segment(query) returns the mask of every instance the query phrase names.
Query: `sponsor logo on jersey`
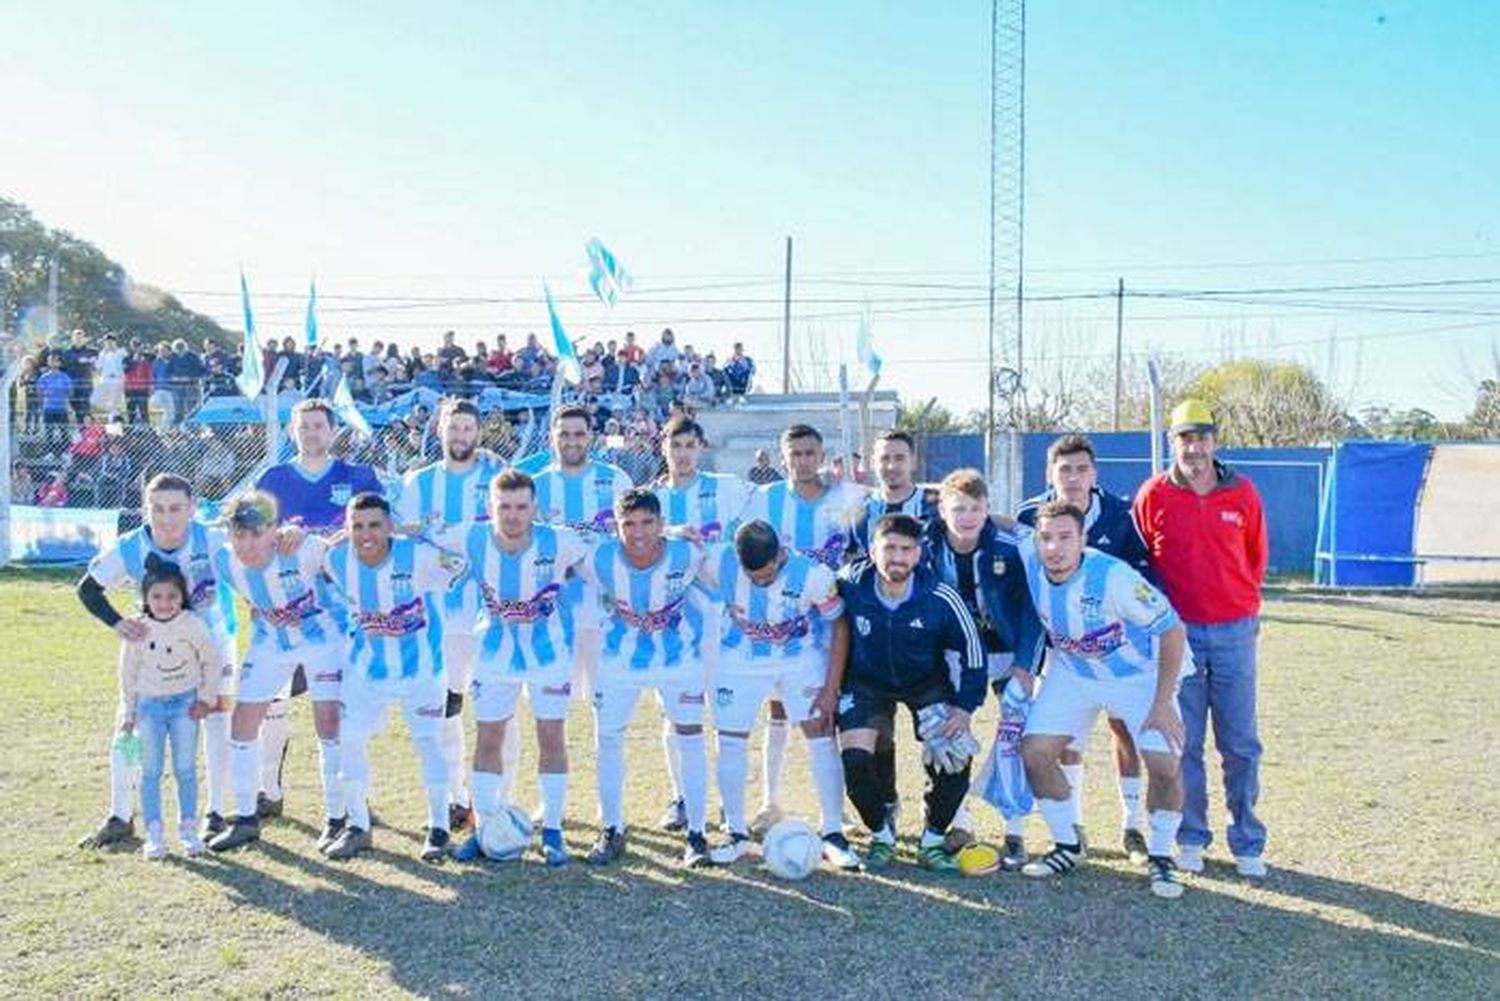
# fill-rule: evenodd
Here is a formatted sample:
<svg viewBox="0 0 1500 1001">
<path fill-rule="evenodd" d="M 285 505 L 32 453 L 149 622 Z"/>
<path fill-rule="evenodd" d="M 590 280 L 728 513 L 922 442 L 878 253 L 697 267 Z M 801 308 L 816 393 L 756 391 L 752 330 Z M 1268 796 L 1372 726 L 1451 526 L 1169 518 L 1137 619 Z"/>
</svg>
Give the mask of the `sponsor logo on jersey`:
<svg viewBox="0 0 1500 1001">
<path fill-rule="evenodd" d="M 909 627 L 913 629 L 920 630 L 925 628 L 922 621 L 920 617 L 910 620 Z"/>
<path fill-rule="evenodd" d="M 426 627 L 427 621 L 424 602 L 420 597 L 412 601 L 399 604 L 389 612 L 356 612 L 355 616 L 359 629 L 372 636 L 399 637 L 409 635 Z"/>
<path fill-rule="evenodd" d="M 860 635 L 867 637 L 871 634 L 871 623 L 867 618 L 861 615 L 856 615 L 855 620 L 856 628 Z"/>
<path fill-rule="evenodd" d="M 1134 590 L 1134 597 L 1144 605 L 1154 607 L 1159 604 L 1159 596 L 1157 591 L 1143 580 L 1136 583 Z"/>
<path fill-rule="evenodd" d="M 1243 517 L 1240 511 L 1232 510 L 1224 510 L 1219 513 L 1222 521 L 1239 526 L 1243 526 Z"/>
<path fill-rule="evenodd" d="M 677 628 L 681 621 L 684 598 L 679 597 L 660 609 L 649 610 L 643 613 L 636 613 L 626 602 L 615 600 L 612 610 L 613 615 L 630 627 L 645 632 L 657 632 Z"/>
<path fill-rule="evenodd" d="M 486 610 L 490 617 L 508 623 L 531 623 L 551 616 L 556 610 L 558 597 L 561 591 L 561 585 L 554 582 L 545 586 L 530 599 L 501 599 L 493 585 L 487 582 L 482 585 L 482 594 Z"/>
<path fill-rule="evenodd" d="M 1117 622 L 1104 627 L 1089 631 L 1078 637 L 1066 636 L 1049 629 L 1050 640 L 1057 649 L 1082 656 L 1101 656 L 1111 654 L 1123 644 L 1123 630 L 1121 624 Z"/>
<path fill-rule="evenodd" d="M 252 608 L 251 613 L 253 618 L 262 620 L 274 628 L 293 628 L 300 627 L 304 621 L 321 613 L 322 609 L 317 604 L 315 594 L 311 591 L 306 591 L 285 605 L 269 609 Z"/>
<path fill-rule="evenodd" d="M 735 605 L 728 609 L 731 620 L 751 641 L 783 644 L 806 637 L 810 631 L 810 624 L 807 615 L 797 615 L 777 623 L 757 622 L 748 617 L 742 607 Z"/>
<path fill-rule="evenodd" d="M 679 697 L 678 702 L 683 705 L 695 705 L 702 706 L 705 702 L 705 694 L 701 691 L 683 691 Z"/>
</svg>

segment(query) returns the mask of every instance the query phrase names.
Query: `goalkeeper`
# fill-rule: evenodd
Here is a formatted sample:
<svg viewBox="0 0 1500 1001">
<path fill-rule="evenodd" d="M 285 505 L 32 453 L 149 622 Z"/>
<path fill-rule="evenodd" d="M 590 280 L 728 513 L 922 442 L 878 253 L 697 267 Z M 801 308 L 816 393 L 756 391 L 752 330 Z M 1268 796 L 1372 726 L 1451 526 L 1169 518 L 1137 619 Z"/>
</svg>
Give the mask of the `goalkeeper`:
<svg viewBox="0 0 1500 1001">
<path fill-rule="evenodd" d="M 865 861 L 874 868 L 891 861 L 895 848 L 895 774 L 879 767 L 874 753 L 877 739 L 893 735 L 897 703 L 904 704 L 913 715 L 928 778 L 925 800 L 926 828 L 922 835 L 919 861 L 924 867 L 940 871 L 956 871 L 956 860 L 944 847 L 945 834 L 968 790 L 971 760 L 979 747 L 969 729 L 970 719 L 985 698 L 987 671 L 980 635 L 959 594 L 922 566 L 922 525 L 910 515 L 888 514 L 875 521 L 870 561 L 852 565 L 840 574 L 839 590 L 847 611 L 836 627 L 848 631 L 848 658 L 832 667 L 822 698 L 831 704 L 836 697 L 837 721 L 847 793 L 873 835 Z"/>
</svg>

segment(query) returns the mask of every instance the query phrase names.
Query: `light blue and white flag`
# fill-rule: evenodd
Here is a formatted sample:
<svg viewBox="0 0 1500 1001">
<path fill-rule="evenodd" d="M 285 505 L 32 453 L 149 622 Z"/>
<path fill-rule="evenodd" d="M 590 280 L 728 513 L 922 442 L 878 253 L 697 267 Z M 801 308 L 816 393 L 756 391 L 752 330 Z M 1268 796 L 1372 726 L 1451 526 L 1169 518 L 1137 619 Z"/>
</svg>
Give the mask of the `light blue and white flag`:
<svg viewBox="0 0 1500 1001">
<path fill-rule="evenodd" d="M 318 329 L 316 315 L 316 299 L 315 278 L 309 284 L 309 297 L 305 321 L 306 342 L 309 352 L 317 347 L 318 340 Z"/>
<path fill-rule="evenodd" d="M 856 347 L 858 360 L 869 372 L 872 379 L 879 376 L 882 368 L 882 359 L 874 350 L 868 311 L 861 318 L 858 330 Z"/>
<path fill-rule="evenodd" d="M 348 378 L 340 376 L 332 397 L 332 403 L 335 411 L 348 426 L 358 431 L 368 438 L 373 436 L 371 427 L 364 415 L 358 408 L 353 399 Z"/>
<path fill-rule="evenodd" d="M 589 240 L 586 249 L 591 265 L 589 283 L 595 294 L 605 306 L 612 307 L 620 294 L 628 288 L 631 282 L 630 276 L 619 264 L 616 258 L 597 237 Z"/>
<path fill-rule="evenodd" d="M 238 388 L 245 397 L 252 400 L 259 396 L 264 386 L 265 380 L 261 351 L 256 336 L 252 311 L 246 278 L 242 270 L 240 276 L 244 329 L 244 336 L 239 374 L 235 377 Z"/>
<path fill-rule="evenodd" d="M 573 343 L 567 334 L 557 314 L 550 289 L 544 281 L 544 291 L 558 364 L 558 370 L 565 380 L 577 384 L 581 383 L 582 379 L 581 363 Z"/>
</svg>

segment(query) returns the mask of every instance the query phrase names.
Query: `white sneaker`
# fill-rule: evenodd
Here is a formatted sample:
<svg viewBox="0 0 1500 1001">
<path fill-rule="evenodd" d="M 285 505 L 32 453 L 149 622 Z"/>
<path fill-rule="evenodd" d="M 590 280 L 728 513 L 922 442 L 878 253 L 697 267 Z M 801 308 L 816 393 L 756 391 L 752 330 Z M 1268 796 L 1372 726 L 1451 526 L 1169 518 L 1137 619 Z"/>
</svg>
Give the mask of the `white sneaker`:
<svg viewBox="0 0 1500 1001">
<path fill-rule="evenodd" d="M 1202 873 L 1204 868 L 1204 848 L 1200 846 L 1193 846 L 1185 845 L 1180 847 L 1176 862 L 1177 868 L 1183 871 L 1191 873 Z"/>
<path fill-rule="evenodd" d="M 712 864 L 718 866 L 731 865 L 747 855 L 752 851 L 753 843 L 749 837 L 744 835 L 732 835 L 730 840 L 712 848 L 709 852 L 709 859 Z"/>
<path fill-rule="evenodd" d="M 1237 871 L 1240 876 L 1252 879 L 1264 879 L 1267 875 L 1267 868 L 1261 856 L 1236 856 L 1235 859 Z"/>
<path fill-rule="evenodd" d="M 196 824 L 190 820 L 184 820 L 180 826 L 180 835 L 179 839 L 185 856 L 190 857 L 196 857 L 202 854 L 205 849 L 204 843 L 197 833 Z"/>
<path fill-rule="evenodd" d="M 750 833 L 754 838 L 762 839 L 771 828 L 783 819 L 784 815 L 782 808 L 776 804 L 770 804 L 763 807 L 750 824 Z"/>
<path fill-rule="evenodd" d="M 159 860 L 165 857 L 167 853 L 167 846 L 160 821 L 147 825 L 145 840 L 142 849 L 142 856 L 148 860 Z"/>
</svg>

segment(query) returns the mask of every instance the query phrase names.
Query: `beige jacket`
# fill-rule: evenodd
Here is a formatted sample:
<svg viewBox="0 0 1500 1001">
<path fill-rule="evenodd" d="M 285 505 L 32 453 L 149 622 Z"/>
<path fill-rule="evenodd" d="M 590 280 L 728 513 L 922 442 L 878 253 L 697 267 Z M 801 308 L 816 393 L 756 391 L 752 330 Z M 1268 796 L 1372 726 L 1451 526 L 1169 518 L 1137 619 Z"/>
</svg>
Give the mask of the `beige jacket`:
<svg viewBox="0 0 1500 1001">
<path fill-rule="evenodd" d="M 148 636 L 140 642 L 122 644 L 119 662 L 120 694 L 121 719 L 134 719 L 139 698 L 172 696 L 196 688 L 199 701 L 214 703 L 219 694 L 221 664 L 208 629 L 199 617 L 184 611 L 168 622 L 161 622 L 146 616 L 142 620 L 148 627 Z"/>
</svg>

